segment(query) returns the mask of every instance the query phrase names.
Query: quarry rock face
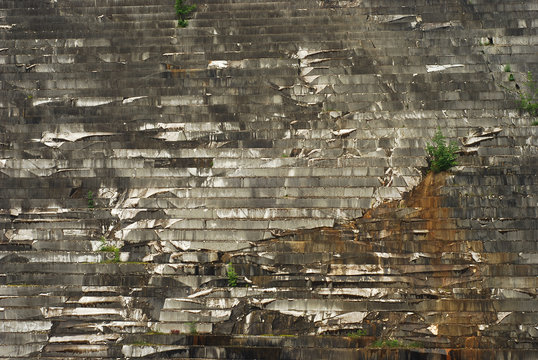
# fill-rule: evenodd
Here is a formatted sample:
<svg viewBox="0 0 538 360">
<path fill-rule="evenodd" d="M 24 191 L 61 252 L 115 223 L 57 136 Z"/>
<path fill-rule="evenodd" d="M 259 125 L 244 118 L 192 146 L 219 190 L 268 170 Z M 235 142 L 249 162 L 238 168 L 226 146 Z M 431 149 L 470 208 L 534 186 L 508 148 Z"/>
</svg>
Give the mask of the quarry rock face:
<svg viewBox="0 0 538 360">
<path fill-rule="evenodd" d="M 538 128 L 536 115 L 520 104 L 521 95 L 536 105 L 532 77 L 538 77 L 537 1 L 452 0 L 441 2 L 397 0 L 199 1 L 187 27 L 179 28 L 172 0 L 2 0 L 0 12 L 0 359 L 164 358 L 249 359 L 538 359 Z M 427 145 L 438 130 L 458 145 L 458 165 L 442 173 L 428 172 Z"/>
</svg>

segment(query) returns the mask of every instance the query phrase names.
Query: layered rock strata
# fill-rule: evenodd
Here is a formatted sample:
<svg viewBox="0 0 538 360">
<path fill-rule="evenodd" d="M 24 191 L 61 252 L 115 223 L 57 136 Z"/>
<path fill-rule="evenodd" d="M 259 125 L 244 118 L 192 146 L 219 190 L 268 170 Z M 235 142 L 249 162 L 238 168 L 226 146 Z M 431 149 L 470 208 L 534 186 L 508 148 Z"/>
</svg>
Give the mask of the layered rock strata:
<svg viewBox="0 0 538 360">
<path fill-rule="evenodd" d="M 203 1 L 186 28 L 177 28 L 173 0 L 108 0 L 4 0 L 0 10 L 0 358 L 375 358 L 492 358 L 533 359 L 537 357 L 537 219 L 538 128 L 533 117 L 518 108 L 518 93 L 528 94 L 527 72 L 538 74 L 537 5 L 531 1 L 447 1 L 440 5 L 425 1 Z M 426 145 L 438 128 L 461 147 L 459 166 L 444 174 L 426 176 Z M 229 268 L 237 273 L 238 287 L 229 287 Z"/>
</svg>

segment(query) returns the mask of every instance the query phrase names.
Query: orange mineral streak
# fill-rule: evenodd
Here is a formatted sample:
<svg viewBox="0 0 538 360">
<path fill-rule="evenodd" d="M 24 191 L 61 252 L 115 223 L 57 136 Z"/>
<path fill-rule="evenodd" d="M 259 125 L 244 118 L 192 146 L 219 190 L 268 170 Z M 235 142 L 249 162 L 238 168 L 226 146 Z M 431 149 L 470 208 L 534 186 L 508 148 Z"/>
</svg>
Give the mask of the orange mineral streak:
<svg viewBox="0 0 538 360">
<path fill-rule="evenodd" d="M 450 209 L 442 206 L 442 200 L 441 189 L 445 186 L 448 173 L 445 172 L 437 174 L 430 172 L 419 185 L 408 194 L 403 201 L 405 207 L 414 208 L 418 211 L 416 217 L 426 221 L 426 229 L 428 233 L 426 237 L 429 240 L 456 240 L 459 232 L 455 221 L 451 218 Z"/>
<path fill-rule="evenodd" d="M 413 240 L 422 240 L 422 251 L 439 252 L 461 251 L 461 240 L 465 239 L 464 234 L 465 230 L 459 229 L 450 207 L 443 206 L 444 197 L 441 190 L 446 186 L 446 180 L 451 174 L 444 172 L 439 174 L 429 173 L 416 188 L 404 195 L 402 200 L 396 200 L 384 203 L 378 207 L 367 210 L 362 218 L 358 219 L 354 224 L 349 226 L 356 229 L 360 227 L 366 230 L 375 229 L 382 234 L 384 238 L 393 237 L 402 241 Z M 466 246 L 473 251 L 480 252 L 484 249 L 481 242 L 466 242 Z M 413 232 L 413 238 L 401 234 Z"/>
</svg>

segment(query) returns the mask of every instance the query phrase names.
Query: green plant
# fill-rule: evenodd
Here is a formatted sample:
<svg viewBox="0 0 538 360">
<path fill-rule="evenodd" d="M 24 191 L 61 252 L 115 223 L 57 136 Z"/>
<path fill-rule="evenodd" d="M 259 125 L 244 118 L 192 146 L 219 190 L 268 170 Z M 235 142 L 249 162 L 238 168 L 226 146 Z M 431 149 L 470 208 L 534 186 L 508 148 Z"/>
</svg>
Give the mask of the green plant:
<svg viewBox="0 0 538 360">
<path fill-rule="evenodd" d="M 358 329 L 354 332 L 350 332 L 346 335 L 349 337 L 355 338 L 365 336 L 367 334 L 366 330 L 362 329 Z"/>
<path fill-rule="evenodd" d="M 187 19 L 192 12 L 196 10 L 196 5 L 188 5 L 184 4 L 184 0 L 176 0 L 175 3 L 175 7 L 176 13 L 178 20 L 178 26 L 180 27 L 184 27 L 188 26 L 188 22 Z"/>
<path fill-rule="evenodd" d="M 506 64 L 504 67 L 504 72 L 511 72 L 511 68 L 510 64 Z"/>
<path fill-rule="evenodd" d="M 489 37 L 481 38 L 480 43 L 481 46 L 490 46 L 494 44 L 494 42 L 493 38 L 488 36 Z"/>
<path fill-rule="evenodd" d="M 370 346 L 372 347 L 381 348 L 423 348 L 424 346 L 422 343 L 414 341 L 415 342 L 403 342 L 399 340 L 395 339 L 388 339 L 384 340 L 377 340 L 373 342 Z"/>
<path fill-rule="evenodd" d="M 527 74 L 527 81 L 525 82 L 525 86 L 527 89 L 527 91 L 519 91 L 520 100 L 519 105 L 522 110 L 529 112 L 530 115 L 534 116 L 538 116 L 538 86 L 535 81 L 531 72 L 529 71 Z"/>
<path fill-rule="evenodd" d="M 531 124 L 534 126 L 538 126 L 538 119 L 537 121 L 535 121 Z"/>
<path fill-rule="evenodd" d="M 103 235 L 102 237 L 101 235 L 100 242 L 101 240 L 101 245 L 99 249 L 99 251 L 104 252 L 113 252 L 114 254 L 114 258 L 110 260 L 104 261 L 107 262 L 111 262 L 116 263 L 120 262 L 120 250 L 118 247 L 111 244 L 107 242 Z"/>
<path fill-rule="evenodd" d="M 230 262 L 227 267 L 228 285 L 228 286 L 232 287 L 236 287 L 237 285 L 238 276 L 231 262 Z"/>
<path fill-rule="evenodd" d="M 432 139 L 432 143 L 428 143 L 426 149 L 429 159 L 430 168 L 434 173 L 438 173 L 447 170 L 453 166 L 457 165 L 457 155 L 458 147 L 456 143 L 451 141 L 447 147 L 445 138 L 439 128 Z"/>
<path fill-rule="evenodd" d="M 88 191 L 87 195 L 87 199 L 88 207 L 89 209 L 93 209 L 95 205 L 94 199 L 93 197 L 93 193 L 92 191 Z"/>
<path fill-rule="evenodd" d="M 403 347 L 403 343 L 402 345 L 398 340 L 394 339 L 389 339 L 387 340 L 377 340 L 370 345 L 373 347 L 388 347 L 390 348 Z"/>
<path fill-rule="evenodd" d="M 199 332 L 197 332 L 196 323 L 194 322 L 190 322 L 188 323 L 189 325 L 189 330 L 190 334 L 195 335 Z"/>
<path fill-rule="evenodd" d="M 508 80 L 512 82 L 515 81 L 515 78 L 513 74 L 510 74 L 508 78 Z"/>
</svg>

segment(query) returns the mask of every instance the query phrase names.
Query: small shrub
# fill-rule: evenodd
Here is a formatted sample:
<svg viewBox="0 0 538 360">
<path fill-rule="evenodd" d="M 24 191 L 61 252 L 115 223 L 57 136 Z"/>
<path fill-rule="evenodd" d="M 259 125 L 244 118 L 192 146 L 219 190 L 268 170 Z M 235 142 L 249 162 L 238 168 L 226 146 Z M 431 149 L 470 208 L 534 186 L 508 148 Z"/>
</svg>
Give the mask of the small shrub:
<svg viewBox="0 0 538 360">
<path fill-rule="evenodd" d="M 429 157 L 430 169 L 435 173 L 445 171 L 454 166 L 457 165 L 457 155 L 458 147 L 456 143 L 452 141 L 447 147 L 445 138 L 439 128 L 432 139 L 432 143 L 427 144 L 426 150 Z"/>
<path fill-rule="evenodd" d="M 95 205 L 94 199 L 93 197 L 93 193 L 92 191 L 88 191 L 87 195 L 87 199 L 88 207 L 89 209 L 93 209 Z"/>
<path fill-rule="evenodd" d="M 176 14 L 178 19 L 178 26 L 180 27 L 184 27 L 188 26 L 188 22 L 187 19 L 192 12 L 196 10 L 196 5 L 188 5 L 184 4 L 184 0 L 176 0 L 175 5 Z"/>
<path fill-rule="evenodd" d="M 527 91 L 519 91 L 520 100 L 519 104 L 521 109 L 525 111 L 529 112 L 530 115 L 534 116 L 538 116 L 538 86 L 535 81 L 531 72 L 529 71 L 527 74 L 527 81 L 525 84 Z"/>
<path fill-rule="evenodd" d="M 227 267 L 228 285 L 230 287 L 236 287 L 237 285 L 238 276 L 231 262 L 230 262 Z"/>
<path fill-rule="evenodd" d="M 504 67 L 504 72 L 509 72 L 507 73 L 511 72 L 511 68 L 510 64 L 506 64 Z"/>
<path fill-rule="evenodd" d="M 101 240 L 101 245 L 99 249 L 99 251 L 104 252 L 113 252 L 115 257 L 111 260 L 104 261 L 107 262 L 111 262 L 116 263 L 120 262 L 120 250 L 118 247 L 106 242 L 106 239 L 102 236 L 101 235 L 100 242 Z"/>
<path fill-rule="evenodd" d="M 196 326 L 196 323 L 194 322 L 190 322 L 188 323 L 189 325 L 189 331 L 191 335 L 195 335 L 198 334 Z"/>
</svg>

